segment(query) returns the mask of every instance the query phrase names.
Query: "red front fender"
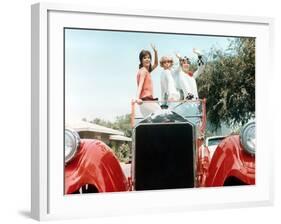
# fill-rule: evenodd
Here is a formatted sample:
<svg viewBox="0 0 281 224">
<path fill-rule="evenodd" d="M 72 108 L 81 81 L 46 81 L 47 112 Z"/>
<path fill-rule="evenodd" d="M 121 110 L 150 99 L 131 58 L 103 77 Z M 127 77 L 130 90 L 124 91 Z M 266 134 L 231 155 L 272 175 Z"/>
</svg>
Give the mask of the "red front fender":
<svg viewBox="0 0 281 224">
<path fill-rule="evenodd" d="M 239 139 L 239 135 L 234 135 L 228 137 L 221 142 L 218 146 L 211 160 L 206 179 L 204 186 L 208 187 L 215 186 L 223 186 L 226 180 L 230 178 L 234 178 L 241 183 L 248 185 L 252 185 L 255 184 L 255 157 L 245 152 L 245 151 L 240 143 Z"/>
<path fill-rule="evenodd" d="M 70 163 L 65 166 L 65 194 L 70 194 L 76 191 L 81 187 L 87 184 L 93 185 L 97 188 L 98 192 L 110 192 L 127 191 L 129 187 L 128 182 L 122 170 L 118 160 L 115 156 L 110 148 L 104 143 L 98 140 L 88 140 L 82 139 L 76 156 Z"/>
</svg>

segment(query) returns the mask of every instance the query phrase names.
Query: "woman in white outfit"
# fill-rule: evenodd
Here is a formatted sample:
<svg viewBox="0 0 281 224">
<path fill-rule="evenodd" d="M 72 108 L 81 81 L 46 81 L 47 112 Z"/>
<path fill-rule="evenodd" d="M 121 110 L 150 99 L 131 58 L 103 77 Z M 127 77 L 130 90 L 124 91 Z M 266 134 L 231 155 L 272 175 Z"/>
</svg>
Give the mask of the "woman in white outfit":
<svg viewBox="0 0 281 224">
<path fill-rule="evenodd" d="M 180 89 L 183 93 L 183 98 L 189 100 L 194 99 L 198 99 L 198 93 L 196 79 L 199 75 L 201 75 L 204 70 L 205 66 L 205 62 L 203 60 L 203 56 L 195 49 L 193 49 L 193 52 L 197 54 L 198 58 L 198 66 L 197 70 L 193 73 L 193 72 L 189 70 L 190 63 L 189 58 L 185 57 L 182 57 L 178 54 L 176 54 L 179 60 L 180 65 L 176 71 L 175 69 L 174 76 L 176 81 L 176 85 L 178 89 Z"/>
<path fill-rule="evenodd" d="M 173 58 L 168 56 L 162 56 L 160 60 L 160 65 L 163 69 L 161 75 L 161 97 L 162 101 L 174 101 L 179 100 L 180 94 L 179 96 L 179 92 L 176 89 L 176 87 L 173 75 L 172 76 L 172 71 L 171 69 L 173 65 Z"/>
<path fill-rule="evenodd" d="M 178 90 L 182 92 L 182 99 L 191 100 L 197 100 L 199 99 L 197 87 L 196 78 L 203 72 L 205 67 L 205 63 L 203 60 L 203 56 L 195 49 L 193 49 L 193 52 L 197 54 L 198 58 L 198 66 L 197 70 L 193 73 L 193 72 L 189 70 L 190 63 L 189 58 L 185 57 L 182 57 L 178 54 L 176 54 L 179 60 L 180 65 L 177 70 L 175 70 L 174 75 L 174 76 Z M 200 116 L 200 103 L 198 102 L 186 102 L 188 103 L 183 103 L 174 108 L 174 111 L 196 124 L 201 120 L 197 118 Z"/>
</svg>

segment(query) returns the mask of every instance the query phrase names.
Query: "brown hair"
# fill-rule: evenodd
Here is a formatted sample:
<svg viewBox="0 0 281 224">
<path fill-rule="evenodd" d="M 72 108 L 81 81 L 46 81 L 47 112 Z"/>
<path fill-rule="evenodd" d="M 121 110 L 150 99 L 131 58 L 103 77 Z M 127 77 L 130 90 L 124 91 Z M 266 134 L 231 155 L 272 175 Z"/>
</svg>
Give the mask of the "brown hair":
<svg viewBox="0 0 281 224">
<path fill-rule="evenodd" d="M 139 65 L 139 69 L 143 67 L 142 63 L 142 59 L 147 55 L 149 55 L 150 59 L 152 58 L 151 55 L 150 51 L 146 50 L 142 50 L 139 55 L 140 64 Z M 152 70 L 152 66 L 150 62 L 149 71 L 150 73 Z"/>
</svg>

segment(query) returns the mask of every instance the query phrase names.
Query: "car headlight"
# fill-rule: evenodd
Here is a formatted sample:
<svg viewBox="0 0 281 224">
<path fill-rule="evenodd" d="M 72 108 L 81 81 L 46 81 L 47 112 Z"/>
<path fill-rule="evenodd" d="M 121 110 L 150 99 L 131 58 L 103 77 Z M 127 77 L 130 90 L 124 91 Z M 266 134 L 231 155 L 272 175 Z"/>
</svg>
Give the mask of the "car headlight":
<svg viewBox="0 0 281 224">
<path fill-rule="evenodd" d="M 251 154 L 255 154 L 256 143 L 255 126 L 255 121 L 252 121 L 243 126 L 240 133 L 240 139 L 241 143 L 246 151 Z"/>
<path fill-rule="evenodd" d="M 67 129 L 65 129 L 65 148 L 64 153 L 65 159 L 65 163 L 68 163 L 75 155 L 79 146 L 80 142 L 80 138 L 77 132 L 73 130 Z"/>
</svg>

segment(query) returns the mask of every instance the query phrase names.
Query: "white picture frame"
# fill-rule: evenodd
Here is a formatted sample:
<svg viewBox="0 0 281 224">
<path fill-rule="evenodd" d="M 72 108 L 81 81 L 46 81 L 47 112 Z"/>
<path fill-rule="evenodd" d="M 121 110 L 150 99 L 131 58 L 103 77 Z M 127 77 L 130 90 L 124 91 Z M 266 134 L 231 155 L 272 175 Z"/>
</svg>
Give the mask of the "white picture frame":
<svg viewBox="0 0 281 224">
<path fill-rule="evenodd" d="M 273 201 L 273 169 L 272 158 L 273 148 L 270 133 L 262 131 L 269 129 L 270 111 L 266 95 L 261 92 L 264 87 L 270 89 L 270 80 L 264 74 L 270 74 L 271 65 L 270 60 L 273 48 L 273 19 L 267 18 L 182 12 L 151 11 L 135 10 L 130 11 L 119 9 L 99 9 L 94 7 L 43 3 L 32 5 L 32 127 L 32 164 L 31 175 L 32 179 L 31 188 L 31 215 L 34 219 L 41 220 L 68 218 L 94 217 L 172 211 L 181 211 L 201 209 L 271 205 Z M 256 186 L 219 188 L 207 188 L 166 191 L 95 194 L 69 197 L 65 197 L 63 191 L 63 149 L 62 145 L 63 133 L 63 109 L 62 105 L 63 93 L 63 40 L 62 31 L 63 27 L 75 27 L 126 30 L 134 30 L 167 32 L 167 29 L 173 29 L 172 32 L 186 32 L 180 29 L 179 24 L 189 26 L 190 33 L 235 36 L 251 36 L 256 37 L 256 91 L 257 146 L 259 155 L 256 159 L 256 171 L 257 179 Z M 163 20 L 169 25 L 161 25 Z M 153 25 L 147 26 L 148 22 Z"/>
</svg>

